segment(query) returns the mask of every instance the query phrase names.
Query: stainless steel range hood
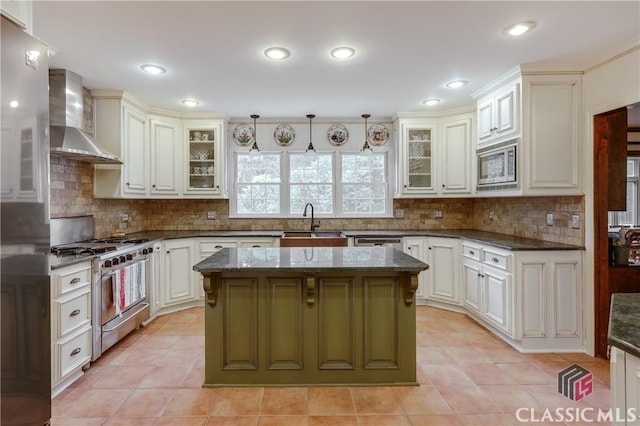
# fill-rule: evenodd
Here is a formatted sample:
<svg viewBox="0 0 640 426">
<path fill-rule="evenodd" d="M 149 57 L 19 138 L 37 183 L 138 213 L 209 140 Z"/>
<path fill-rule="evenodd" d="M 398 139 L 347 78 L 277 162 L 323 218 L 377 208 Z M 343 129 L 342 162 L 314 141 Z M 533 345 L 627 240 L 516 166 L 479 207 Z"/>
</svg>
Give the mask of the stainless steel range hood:
<svg viewBox="0 0 640 426">
<path fill-rule="evenodd" d="M 103 151 L 92 138 L 82 128 L 84 118 L 83 113 L 83 91 L 82 78 L 78 75 L 67 70 L 59 69 L 50 69 L 49 73 L 50 127 L 50 150 L 51 154 L 72 158 L 84 162 L 107 164 L 123 164 L 117 156 Z"/>
</svg>

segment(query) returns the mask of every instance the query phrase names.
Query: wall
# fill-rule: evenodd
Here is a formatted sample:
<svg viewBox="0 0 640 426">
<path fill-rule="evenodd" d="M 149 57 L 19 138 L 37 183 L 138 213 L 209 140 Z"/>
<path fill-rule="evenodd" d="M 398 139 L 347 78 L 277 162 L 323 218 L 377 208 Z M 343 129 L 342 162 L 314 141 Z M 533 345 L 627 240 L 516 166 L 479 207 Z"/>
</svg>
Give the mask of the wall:
<svg viewBox="0 0 640 426">
<path fill-rule="evenodd" d="M 229 200 L 138 200 L 96 199 L 92 198 L 93 182 L 93 165 L 52 155 L 51 160 L 51 217 L 75 216 L 88 214 L 96 217 L 96 237 L 105 237 L 114 232 L 124 232 L 129 233 L 147 230 L 303 230 L 309 226 L 309 219 L 229 219 Z M 570 226 L 571 214 L 580 214 L 582 223 L 584 211 L 583 197 L 545 197 L 523 198 L 402 199 L 394 200 L 394 210 L 403 209 L 406 216 L 402 219 L 320 219 L 322 229 L 376 230 L 456 229 L 474 229 L 578 245 L 584 245 L 583 229 L 573 230 Z M 550 227 L 545 225 L 546 212 L 554 213 L 556 226 Z M 205 220 L 207 210 L 216 210 L 217 220 Z M 130 222 L 124 223 L 120 222 L 120 212 L 128 212 Z M 435 209 L 444 211 L 444 219 L 433 219 Z M 488 219 L 490 210 L 494 211 L 494 221 Z"/>
</svg>

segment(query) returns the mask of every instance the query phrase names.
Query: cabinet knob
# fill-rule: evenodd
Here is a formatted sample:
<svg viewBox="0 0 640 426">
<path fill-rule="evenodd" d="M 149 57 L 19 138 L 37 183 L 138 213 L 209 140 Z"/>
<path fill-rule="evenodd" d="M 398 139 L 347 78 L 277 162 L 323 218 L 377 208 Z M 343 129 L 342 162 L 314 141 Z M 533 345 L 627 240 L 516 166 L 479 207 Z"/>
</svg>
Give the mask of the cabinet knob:
<svg viewBox="0 0 640 426">
<path fill-rule="evenodd" d="M 407 188 L 407 185 L 402 186 L 405 188 Z"/>
<path fill-rule="evenodd" d="M 442 188 L 445 188 L 445 184 L 442 184 Z"/>
<path fill-rule="evenodd" d="M 491 128 L 490 131 L 495 131 L 499 128 L 495 127 L 493 128 Z"/>
<path fill-rule="evenodd" d="M 429 250 L 432 250 L 432 247 L 428 247 Z"/>
<path fill-rule="evenodd" d="M 166 254 L 170 254 L 170 251 L 167 251 Z"/>
<path fill-rule="evenodd" d="M 471 255 L 475 255 L 475 252 L 473 251 L 469 251 L 470 256 Z"/>
<path fill-rule="evenodd" d="M 72 311 L 69 316 L 71 317 L 79 315 L 82 312 L 78 309 L 76 309 Z"/>
<path fill-rule="evenodd" d="M 130 186 L 130 183 L 128 182 L 126 182 L 126 186 Z"/>
<path fill-rule="evenodd" d="M 500 260 L 495 257 L 494 256 L 491 260 L 495 263 L 498 263 L 499 261 Z"/>
<path fill-rule="evenodd" d="M 156 185 L 154 184 L 151 186 L 154 188 L 156 188 Z"/>
</svg>

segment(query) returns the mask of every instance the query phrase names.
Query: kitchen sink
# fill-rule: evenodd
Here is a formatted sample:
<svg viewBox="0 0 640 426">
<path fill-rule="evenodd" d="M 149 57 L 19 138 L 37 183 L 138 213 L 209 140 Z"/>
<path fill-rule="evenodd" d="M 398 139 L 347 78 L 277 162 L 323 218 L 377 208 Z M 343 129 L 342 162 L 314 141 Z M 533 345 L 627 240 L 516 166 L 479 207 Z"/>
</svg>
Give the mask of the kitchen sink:
<svg viewBox="0 0 640 426">
<path fill-rule="evenodd" d="M 347 247 L 347 237 L 342 232 L 336 231 L 315 231 L 311 232 L 307 231 L 286 231 L 280 239 L 280 247 Z"/>
</svg>

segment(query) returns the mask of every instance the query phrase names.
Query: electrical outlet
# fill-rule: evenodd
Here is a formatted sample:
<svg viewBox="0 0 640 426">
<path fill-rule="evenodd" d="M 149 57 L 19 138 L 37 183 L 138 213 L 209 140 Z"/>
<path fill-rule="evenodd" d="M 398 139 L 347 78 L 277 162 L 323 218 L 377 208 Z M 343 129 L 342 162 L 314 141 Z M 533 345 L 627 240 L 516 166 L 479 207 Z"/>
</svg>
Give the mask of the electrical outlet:
<svg viewBox="0 0 640 426">
<path fill-rule="evenodd" d="M 216 211 L 207 211 L 206 218 L 208 220 L 215 220 L 216 218 Z"/>
<path fill-rule="evenodd" d="M 554 224 L 554 214 L 552 213 L 547 213 L 546 216 L 546 225 L 549 226 L 553 226 Z"/>
<path fill-rule="evenodd" d="M 572 228 L 577 229 L 581 228 L 580 227 L 580 216 L 576 214 L 574 214 L 573 216 L 572 214 L 572 218 L 571 225 L 572 223 Z"/>
<path fill-rule="evenodd" d="M 394 214 L 395 218 L 404 218 L 404 210 L 402 209 L 396 209 Z"/>
<path fill-rule="evenodd" d="M 125 223 L 129 221 L 129 217 L 128 212 L 121 212 L 120 215 L 120 221 L 123 223 Z"/>
<path fill-rule="evenodd" d="M 443 217 L 443 211 L 438 209 L 434 210 L 434 218 L 437 219 L 442 219 Z"/>
<path fill-rule="evenodd" d="M 495 215 L 493 210 L 490 210 L 489 213 L 489 220 L 492 221 L 495 219 Z"/>
</svg>

